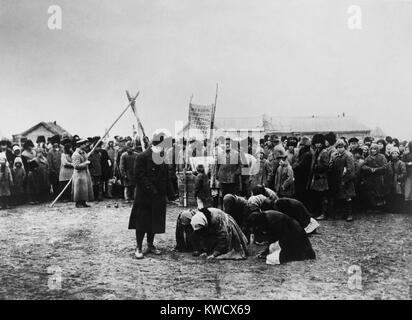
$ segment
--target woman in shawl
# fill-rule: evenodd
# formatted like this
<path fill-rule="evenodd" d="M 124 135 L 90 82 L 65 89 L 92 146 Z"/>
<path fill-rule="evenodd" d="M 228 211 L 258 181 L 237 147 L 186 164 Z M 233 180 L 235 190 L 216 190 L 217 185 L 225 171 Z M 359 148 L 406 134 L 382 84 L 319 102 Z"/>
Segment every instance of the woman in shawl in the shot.
<path fill-rule="evenodd" d="M 36 153 L 34 149 L 34 145 L 31 140 L 27 140 L 23 145 L 22 160 L 23 164 L 26 174 L 26 178 L 24 183 L 29 202 L 31 204 L 36 204 L 38 201 L 38 188 L 36 179 L 34 177 L 34 172 L 38 166 L 36 159 Z"/>
<path fill-rule="evenodd" d="M 221 210 L 214 208 L 203 208 L 198 210 L 191 220 L 191 224 L 194 230 L 193 237 L 194 238 L 193 245 L 195 245 L 195 251 L 204 251 L 208 260 L 215 259 L 230 259 L 235 260 L 246 259 L 248 254 L 247 249 L 247 239 L 233 218 Z"/>
<path fill-rule="evenodd" d="M 72 159 L 73 149 L 72 151 L 72 146 L 70 143 L 66 143 L 65 145 L 64 143 L 64 150 L 62 154 L 61 155 L 61 165 L 59 173 L 59 180 L 60 190 L 63 190 L 65 186 L 66 186 L 71 178 L 72 178 L 74 169 L 73 168 Z M 66 189 L 62 196 L 62 200 L 65 201 L 69 201 L 71 197 L 71 185 L 69 185 Z"/>
<path fill-rule="evenodd" d="M 402 212 L 403 208 L 404 200 L 404 185 L 407 175 L 406 166 L 404 162 L 400 160 L 400 153 L 398 147 L 393 147 L 390 152 L 390 156 L 389 169 L 391 181 L 390 182 L 390 193 L 387 200 L 389 212 L 393 212 L 398 213 Z"/>
<path fill-rule="evenodd" d="M 48 161 L 46 157 L 46 153 L 45 149 L 39 148 L 36 151 L 36 161 L 38 165 L 37 169 L 34 172 L 34 176 L 36 180 L 37 189 L 38 195 L 38 202 L 44 202 L 49 201 L 51 184 L 49 178 L 49 165 Z"/>
<path fill-rule="evenodd" d="M 12 201 L 14 205 L 20 204 L 24 203 L 25 200 L 24 183 L 26 176 L 26 174 L 21 157 L 16 157 L 13 164 L 12 172 L 13 182 L 13 186 L 11 191 L 12 195 Z"/>
<path fill-rule="evenodd" d="M 13 184 L 13 181 L 11 171 L 5 154 L 3 153 L 1 154 L 0 155 L 0 201 L 1 209 L 8 209 L 10 208 L 9 203 L 11 192 L 10 190 Z"/>
<path fill-rule="evenodd" d="M 224 211 L 232 217 L 233 217 L 237 224 L 241 227 L 243 226 L 245 220 L 249 214 L 248 201 L 243 197 L 238 196 L 230 194 L 228 194 L 224 196 L 223 201 L 223 207 Z"/>
<path fill-rule="evenodd" d="M 270 244 L 258 257 L 267 259 L 267 264 L 277 264 L 286 263 L 292 261 L 300 261 L 310 259 L 315 259 L 316 256 L 306 233 L 296 220 L 280 212 L 272 210 L 262 212 L 255 212 L 250 215 L 247 220 L 248 229 L 250 233 L 254 234 L 255 241 L 262 242 L 266 242 Z M 270 246 L 275 247 L 273 250 L 268 249 Z"/>
<path fill-rule="evenodd" d="M 365 179 L 365 190 L 367 198 L 369 203 L 373 208 L 377 208 L 381 207 L 385 205 L 384 197 L 385 193 L 384 178 L 386 174 L 387 168 L 387 161 L 385 155 L 381 153 L 378 144 L 373 143 L 370 148 L 370 154 L 365 160 L 361 168 L 362 172 L 364 173 Z"/>

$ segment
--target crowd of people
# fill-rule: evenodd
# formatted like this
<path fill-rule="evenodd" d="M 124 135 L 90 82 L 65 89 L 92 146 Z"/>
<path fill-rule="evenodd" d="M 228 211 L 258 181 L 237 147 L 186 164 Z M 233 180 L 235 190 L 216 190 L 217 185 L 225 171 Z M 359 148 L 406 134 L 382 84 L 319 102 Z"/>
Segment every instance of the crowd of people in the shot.
<path fill-rule="evenodd" d="M 223 138 L 216 139 L 215 148 L 207 148 L 207 142 L 199 141 L 194 138 L 177 141 L 169 137 L 162 142 L 164 155 L 162 159 L 168 165 L 172 191 L 171 200 L 177 200 L 179 193 L 176 172 L 188 169 L 196 174 L 195 196 L 200 207 L 205 205 L 222 206 L 222 198 L 229 193 L 249 198 L 255 186 L 262 185 L 272 190 L 280 197 L 290 197 L 302 201 L 319 220 L 334 217 L 339 210 L 349 222 L 353 219 L 353 212 L 372 210 L 382 210 L 390 212 L 408 212 L 412 209 L 412 143 L 388 137 L 374 141 L 370 136 L 360 141 L 356 138 L 337 137 L 332 132 L 325 135 L 316 134 L 312 137 L 279 137 L 275 135 L 267 135 L 259 141 L 246 138 L 245 143 Z M 4 139 L 0 143 L 0 191 L 2 208 L 25 203 L 35 204 L 52 200 L 60 193 L 69 181 L 73 180 L 62 196 L 61 201 L 75 200 L 77 206 L 85 206 L 87 201 L 100 201 L 104 198 L 124 198 L 126 202 L 133 202 L 136 184 L 134 163 L 138 154 L 144 151 L 139 139 L 117 137 L 104 143 L 97 136 L 82 140 L 78 137 L 54 136 L 46 140 L 43 136 L 39 136 L 35 144 L 29 139 L 20 146 Z M 191 166 L 190 157 L 215 156 L 215 164 Z M 150 142 L 146 138 L 144 144 L 147 148 Z M 93 149 L 92 153 L 85 157 Z"/>
<path fill-rule="evenodd" d="M 179 172 L 192 173 L 196 176 L 192 195 L 196 198 L 197 210 L 182 211 L 177 220 L 176 231 L 176 251 L 192 251 L 195 256 L 206 254 L 210 258 L 244 259 L 247 255 L 247 245 L 251 234 L 259 241 L 271 240 L 265 254 L 279 263 L 316 257 L 306 235 L 313 233 L 319 225 L 316 220 L 324 220 L 341 216 L 349 222 L 357 212 L 379 211 L 394 212 L 412 212 L 412 142 L 389 138 L 375 140 L 371 137 L 346 139 L 331 132 L 327 134 L 316 134 L 312 137 L 282 137 L 267 135 L 258 141 L 250 137 L 240 141 L 218 136 L 211 147 L 207 141 L 200 141 L 195 138 L 177 140 L 163 134 L 154 136 L 152 140 L 118 136 L 104 142 L 98 137 L 82 139 L 78 136 L 54 136 L 46 140 L 44 136 L 39 136 L 36 141 L 26 140 L 21 146 L 4 139 L 0 141 L 0 199 L 2 209 L 27 203 L 32 204 L 44 203 L 60 196 L 60 201 L 74 201 L 77 208 L 88 207 L 90 201 L 101 201 L 105 198 L 123 198 L 126 203 L 134 203 L 128 228 L 136 230 L 137 249 L 135 254 L 138 259 L 143 258 L 142 241 L 147 234 L 148 253 L 161 253 L 153 244 L 155 234 L 165 232 L 166 202 L 189 196 L 187 184 L 183 196 L 177 178 Z M 212 158 L 213 162 L 201 161 L 194 167 L 193 158 L 202 159 Z"/>

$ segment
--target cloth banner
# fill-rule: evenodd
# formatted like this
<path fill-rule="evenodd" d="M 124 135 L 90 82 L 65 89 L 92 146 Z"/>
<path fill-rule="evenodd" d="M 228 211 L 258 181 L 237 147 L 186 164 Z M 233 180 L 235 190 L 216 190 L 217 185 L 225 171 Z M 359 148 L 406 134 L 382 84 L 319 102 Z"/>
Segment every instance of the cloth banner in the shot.
<path fill-rule="evenodd" d="M 213 105 L 208 106 L 204 106 L 200 105 L 190 104 L 189 109 L 189 132 L 194 129 L 194 130 L 198 130 L 203 134 L 205 138 L 209 136 L 210 132 L 212 118 L 213 110 Z"/>

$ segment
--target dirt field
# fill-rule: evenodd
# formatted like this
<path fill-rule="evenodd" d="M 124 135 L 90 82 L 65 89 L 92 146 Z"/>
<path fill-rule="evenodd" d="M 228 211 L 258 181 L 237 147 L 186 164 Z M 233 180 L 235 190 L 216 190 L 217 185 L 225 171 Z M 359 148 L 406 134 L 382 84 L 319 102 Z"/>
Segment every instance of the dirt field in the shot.
<path fill-rule="evenodd" d="M 411 253 L 412 249 L 412 215 L 379 214 L 361 215 L 352 224 L 337 220 L 323 222 L 318 233 L 310 238 L 317 255 L 317 260 L 291 263 L 279 266 L 270 266 L 252 256 L 246 261 L 222 261 L 208 262 L 200 258 L 194 258 L 189 254 L 174 253 L 174 228 L 177 215 L 181 208 L 175 205 L 168 205 L 167 233 L 157 237 L 157 246 L 165 251 L 162 256 L 148 256 L 143 260 L 136 260 L 133 255 L 135 244 L 133 231 L 127 230 L 130 206 L 120 203 L 119 208 L 113 207 L 114 201 L 107 201 L 98 204 L 94 203 L 92 209 L 74 209 L 73 203 L 57 204 L 53 209 L 46 206 L 25 206 L 0 212 L 0 274 L 1 278 L 0 299 L 230 299 L 412 299 Z M 354 281 L 356 276 L 348 274 L 348 269 L 360 267 L 361 281 Z M 251 252 L 256 253 L 262 247 L 252 247 Z"/>

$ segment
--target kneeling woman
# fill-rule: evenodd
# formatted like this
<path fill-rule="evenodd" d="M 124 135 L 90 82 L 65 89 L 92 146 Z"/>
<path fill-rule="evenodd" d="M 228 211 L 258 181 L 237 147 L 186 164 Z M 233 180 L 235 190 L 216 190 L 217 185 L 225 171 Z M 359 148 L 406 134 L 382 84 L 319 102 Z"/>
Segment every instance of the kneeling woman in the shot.
<path fill-rule="evenodd" d="M 231 259 L 235 260 L 246 259 L 247 255 L 247 239 L 234 219 L 223 211 L 215 208 L 204 208 L 197 211 L 197 213 L 192 217 L 191 222 L 194 232 L 192 238 L 195 251 L 205 251 L 208 255 L 208 259 Z"/>
<path fill-rule="evenodd" d="M 250 232 L 254 234 L 255 240 L 261 242 L 266 241 L 270 244 L 275 243 L 275 249 L 271 256 L 272 260 L 271 264 L 278 264 L 293 261 L 300 261 L 310 259 L 315 259 L 315 253 L 313 249 L 306 233 L 296 220 L 280 212 L 272 210 L 261 212 L 255 212 L 250 215 L 247 222 Z M 269 253 L 269 246 L 259 257 L 264 259 Z"/>

